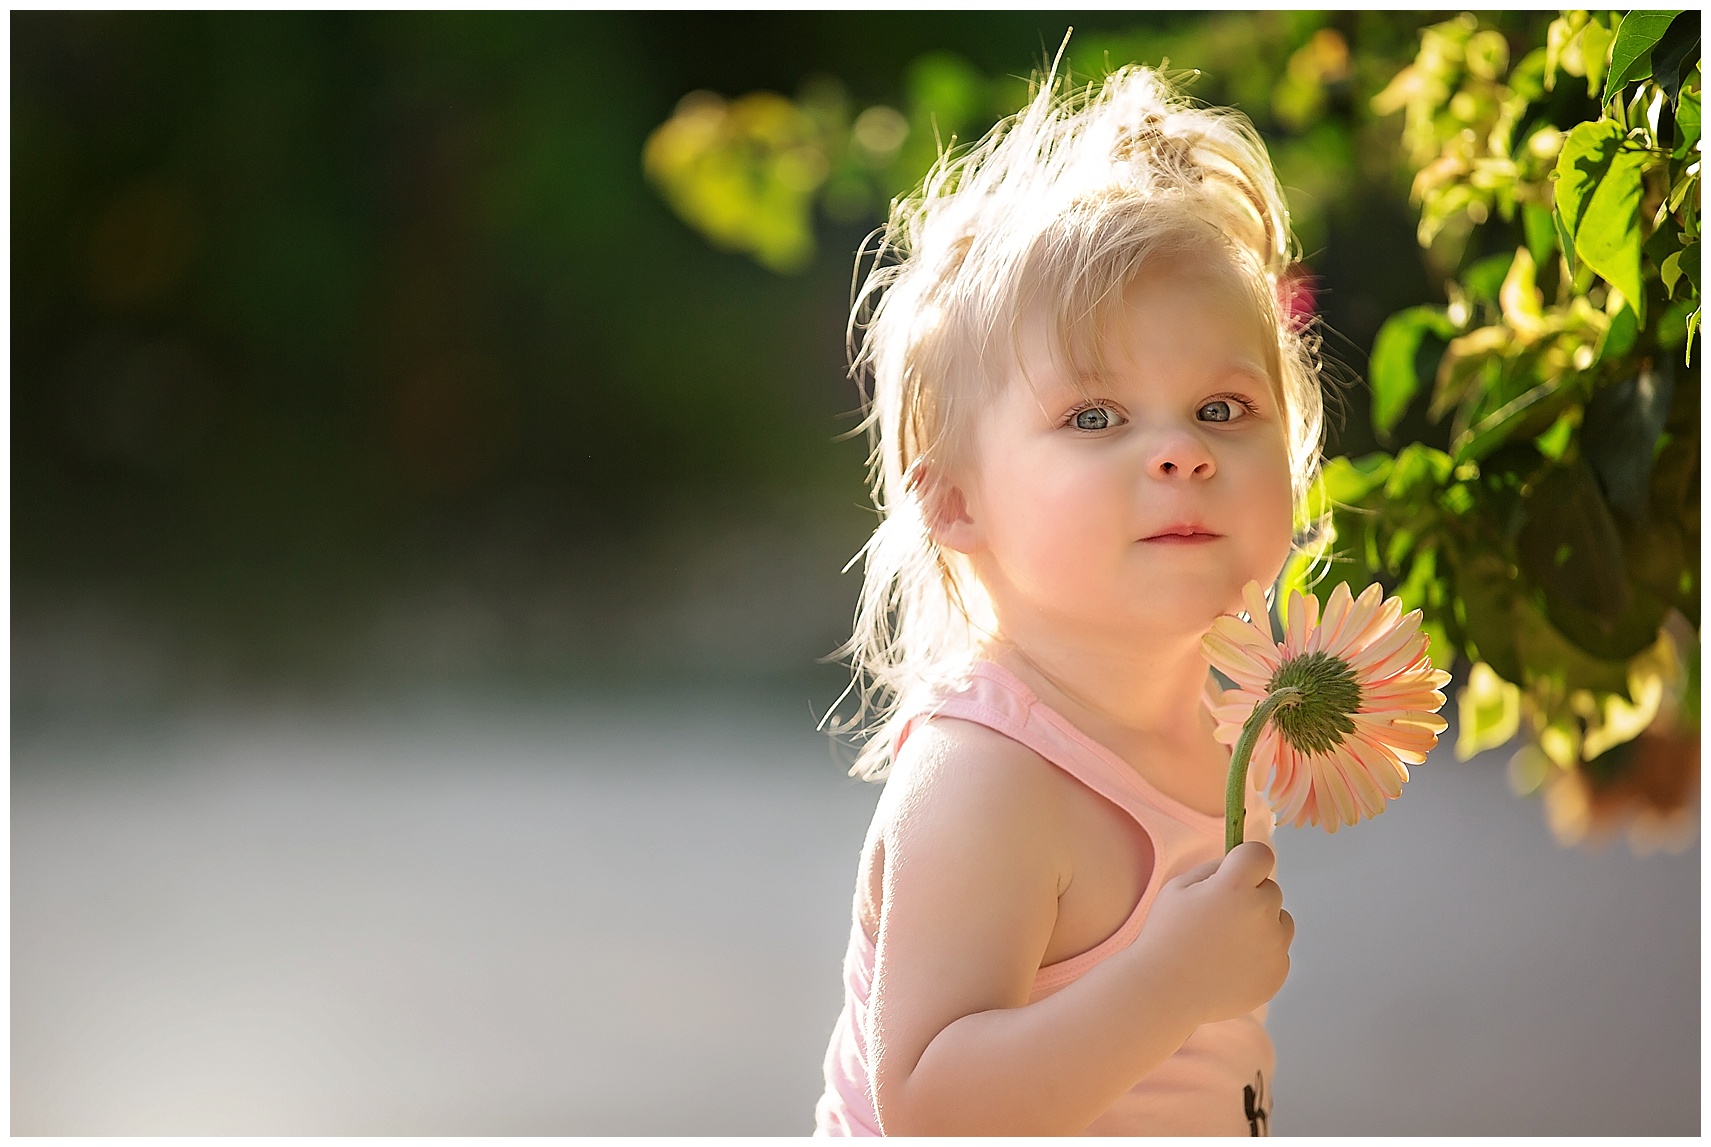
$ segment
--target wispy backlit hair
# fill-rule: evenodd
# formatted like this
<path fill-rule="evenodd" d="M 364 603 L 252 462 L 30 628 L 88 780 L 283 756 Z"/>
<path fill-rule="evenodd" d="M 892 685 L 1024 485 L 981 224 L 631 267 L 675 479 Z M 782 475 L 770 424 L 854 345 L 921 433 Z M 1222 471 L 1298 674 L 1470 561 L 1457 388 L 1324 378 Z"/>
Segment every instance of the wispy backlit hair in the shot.
<path fill-rule="evenodd" d="M 1048 76 L 1028 104 L 973 146 L 944 153 L 915 192 L 895 202 L 866 280 L 856 294 L 850 322 L 854 369 L 864 386 L 872 495 L 882 521 L 862 551 L 864 581 L 851 639 L 839 652 L 850 657 L 859 707 L 849 724 L 868 734 L 851 772 L 876 780 L 889 767 L 893 717 L 916 693 L 960 675 L 994 627 L 991 604 L 965 557 L 933 542 L 922 502 L 922 468 L 942 472 L 968 458 L 974 415 L 1016 374 L 1022 322 L 1037 312 L 1047 319 L 1054 359 L 1097 373 L 1101 330 L 1127 287 L 1146 267 L 1167 264 L 1172 272 L 1204 274 L 1234 286 L 1267 332 L 1267 366 L 1285 413 L 1294 494 L 1299 505 L 1318 465 L 1323 410 L 1315 345 L 1278 302 L 1278 284 L 1295 259 L 1286 205 L 1263 142 L 1240 112 L 1190 105 L 1156 70 L 1131 65 L 1084 89 L 1070 91 Z"/>

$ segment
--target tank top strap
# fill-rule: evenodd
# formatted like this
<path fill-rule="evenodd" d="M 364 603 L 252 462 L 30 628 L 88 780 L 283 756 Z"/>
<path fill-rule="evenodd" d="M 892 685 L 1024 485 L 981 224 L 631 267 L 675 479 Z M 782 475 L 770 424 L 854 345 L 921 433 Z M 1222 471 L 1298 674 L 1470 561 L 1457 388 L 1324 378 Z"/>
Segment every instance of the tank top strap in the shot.
<path fill-rule="evenodd" d="M 991 660 L 980 660 L 953 686 L 937 691 L 913 709 L 893 741 L 894 754 L 919 723 L 934 716 L 953 717 L 984 725 L 1024 745 L 1124 811 L 1156 835 L 1156 820 L 1160 814 L 1195 832 L 1222 838 L 1224 818 L 1195 810 L 1158 790 L 1111 750 L 1091 738 L 1040 699 L 1014 674 Z"/>

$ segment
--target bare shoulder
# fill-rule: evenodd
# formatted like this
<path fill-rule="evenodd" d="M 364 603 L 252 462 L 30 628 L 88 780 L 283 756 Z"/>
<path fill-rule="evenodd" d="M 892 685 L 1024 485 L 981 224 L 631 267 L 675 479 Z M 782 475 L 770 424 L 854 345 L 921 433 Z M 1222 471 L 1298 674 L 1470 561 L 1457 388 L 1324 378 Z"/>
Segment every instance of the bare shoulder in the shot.
<path fill-rule="evenodd" d="M 861 919 L 876 932 L 887 884 L 929 872 L 932 883 L 967 889 L 1010 880 L 1037 886 L 1043 879 L 1057 894 L 1071 870 L 1065 838 L 1066 796 L 1062 772 L 1024 745 L 979 723 L 950 718 L 933 718 L 912 732 L 892 768 L 870 829 L 859 893 Z"/>
<path fill-rule="evenodd" d="M 906 832 L 942 817 L 961 822 L 966 817 L 950 817 L 954 810 L 1041 822 L 1058 812 L 1064 785 L 1062 772 L 1032 749 L 980 723 L 936 716 L 910 735 L 892 768 L 884 799 L 901 815 L 886 818 L 890 832 Z M 979 832 L 979 823 L 970 823 L 967 828 Z"/>

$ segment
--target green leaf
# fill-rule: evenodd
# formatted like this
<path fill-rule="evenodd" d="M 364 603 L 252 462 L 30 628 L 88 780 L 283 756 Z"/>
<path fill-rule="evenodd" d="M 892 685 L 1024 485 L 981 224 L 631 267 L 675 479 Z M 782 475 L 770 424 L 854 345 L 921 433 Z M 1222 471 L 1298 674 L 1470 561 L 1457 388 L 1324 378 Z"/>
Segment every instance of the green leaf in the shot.
<path fill-rule="evenodd" d="M 1626 146 L 1623 128 L 1611 120 L 1578 124 L 1570 133 L 1557 162 L 1556 204 L 1581 260 L 1624 294 L 1643 323 L 1645 310 L 1640 267 L 1641 242 L 1638 208 L 1642 193 L 1641 173 L 1651 160 L 1645 149 Z"/>
<path fill-rule="evenodd" d="M 1478 260 L 1467 269 L 1460 280 L 1471 298 L 1486 302 L 1496 302 L 1501 287 L 1508 273 L 1514 258 L 1513 252 L 1499 252 Z"/>
<path fill-rule="evenodd" d="M 1652 75 L 1651 57 L 1654 45 L 1662 38 L 1679 11 L 1631 11 L 1623 18 L 1618 26 L 1611 51 L 1610 64 L 1602 101 L 1606 104 L 1627 83 Z"/>
<path fill-rule="evenodd" d="M 1561 460 L 1572 437 L 1577 424 L 1572 411 L 1560 416 L 1547 431 L 1534 439 L 1534 443 L 1541 454 L 1555 461 Z"/>
<path fill-rule="evenodd" d="M 1580 269 L 1574 249 L 1572 235 L 1560 210 L 1551 211 L 1550 218 L 1557 243 L 1557 248 L 1562 254 L 1566 262 L 1571 279 L 1577 275 Z"/>
<path fill-rule="evenodd" d="M 1608 169 L 1612 158 L 1625 136 L 1622 127 L 1609 119 L 1579 123 L 1569 133 L 1558 156 L 1555 171 L 1554 199 L 1557 214 L 1568 240 L 1564 245 L 1565 252 L 1573 250 L 1573 240 L 1578 233 L 1587 202 Z"/>
<path fill-rule="evenodd" d="M 1516 620 L 1516 570 L 1499 555 L 1483 548 L 1477 548 L 1456 564 L 1455 583 L 1465 640 L 1464 652 L 1485 661 L 1504 679 L 1520 683 L 1526 679 L 1518 639 Z"/>
<path fill-rule="evenodd" d="M 1580 689 L 1617 695 L 1630 700 L 1627 678 L 1627 659 L 1606 659 L 1591 653 L 1574 642 L 1525 600 L 1516 597 L 1511 622 L 1515 630 L 1516 656 L 1526 667 L 1526 680 L 1544 677 L 1556 680 L 1564 691 Z"/>
<path fill-rule="evenodd" d="M 1424 337 L 1429 334 L 1446 340 L 1454 335 L 1455 328 L 1441 307 L 1417 306 L 1391 316 L 1376 335 L 1370 362 L 1371 383 L 1373 391 L 1373 424 L 1380 434 L 1388 435 L 1406 411 L 1420 386 L 1418 357 Z"/>
<path fill-rule="evenodd" d="M 1700 274 L 1701 276 L 1700 244 L 1696 241 L 1684 248 L 1680 255 L 1680 261 L 1679 265 L 1681 272 L 1693 286 L 1694 296 L 1699 296 L 1701 292 Z"/>
<path fill-rule="evenodd" d="M 1585 66 L 1588 83 L 1588 97 L 1597 98 L 1600 92 L 1600 84 L 1608 61 L 1614 33 L 1605 27 L 1597 18 L 1588 21 L 1581 34 L 1582 59 Z"/>
<path fill-rule="evenodd" d="M 1686 322 L 1689 314 L 1696 309 L 1696 300 L 1684 297 L 1671 302 L 1657 322 L 1655 336 L 1660 346 L 1667 349 L 1672 349 L 1681 346 L 1686 336 Z"/>
<path fill-rule="evenodd" d="M 1528 203 L 1523 206 L 1522 215 L 1527 247 L 1537 266 L 1543 268 L 1556 246 L 1556 233 L 1551 210 L 1540 204 Z"/>
<path fill-rule="evenodd" d="M 1620 617 L 1631 605 L 1632 591 L 1628 584 L 1621 537 L 1590 469 L 1582 463 L 1554 468 L 1522 501 L 1522 523 L 1516 541 L 1519 564 L 1532 583 L 1544 590 L 1546 598 L 1610 621 Z"/>
<path fill-rule="evenodd" d="M 1521 709 L 1520 692 L 1517 686 L 1498 677 L 1488 664 L 1480 663 L 1473 667 L 1467 684 L 1457 692 L 1458 717 L 1457 758 L 1466 761 L 1482 751 L 1506 744 L 1518 730 Z"/>
<path fill-rule="evenodd" d="M 1633 376 L 1596 392 L 1586 408 L 1581 452 L 1598 477 L 1609 503 L 1633 521 L 1646 515 L 1654 453 L 1668 415 L 1674 389 L 1673 368 L 1655 369 L 1648 366 Z"/>
<path fill-rule="evenodd" d="M 1642 237 L 1637 210 L 1643 193 L 1642 172 L 1650 164 L 1650 157 L 1643 149 L 1623 147 L 1613 158 L 1609 170 L 1594 192 L 1576 235 L 1577 251 L 1585 262 L 1621 292 L 1643 323 L 1644 317 L 1644 292 L 1641 274 L 1641 253 Z"/>
<path fill-rule="evenodd" d="M 1454 465 L 1448 454 L 1421 443 L 1410 443 L 1398 454 L 1384 487 L 1384 497 L 1389 502 L 1418 501 L 1433 495 L 1450 480 Z"/>
<path fill-rule="evenodd" d="M 1517 434 L 1529 435 L 1543 432 L 1575 397 L 1574 389 L 1564 387 L 1564 376 L 1559 375 L 1531 388 L 1480 418 L 1459 435 L 1452 444 L 1453 460 L 1456 464 L 1482 460 Z"/>
<path fill-rule="evenodd" d="M 1701 135 L 1701 91 L 1695 90 L 1681 93 L 1676 112 L 1676 145 L 1672 153 L 1675 158 L 1685 158 Z"/>
<path fill-rule="evenodd" d="M 1325 495 L 1333 505 L 1359 505 L 1370 492 L 1385 484 L 1393 466 L 1393 459 L 1384 453 L 1372 453 L 1358 460 L 1340 456 L 1326 462 L 1321 471 L 1320 481 Z"/>
<path fill-rule="evenodd" d="M 1669 296 L 1673 298 L 1675 285 L 1682 275 L 1681 262 L 1683 251 L 1678 251 L 1665 258 L 1660 267 L 1660 278 Z"/>
<path fill-rule="evenodd" d="M 1686 11 L 1677 17 L 1652 51 L 1652 76 L 1671 103 L 1678 103 L 1683 80 L 1698 60 L 1701 36 L 1701 17 L 1699 11 Z"/>
<path fill-rule="evenodd" d="M 1625 553 L 1632 582 L 1660 600 L 1674 604 L 1692 621 L 1696 611 L 1697 591 L 1692 589 L 1683 593 L 1682 575 L 1697 564 L 1697 558 L 1690 559 L 1686 533 L 1677 522 L 1653 519 L 1639 525 L 1625 535 Z"/>
<path fill-rule="evenodd" d="M 1638 321 L 1631 306 L 1623 306 L 1611 320 L 1611 324 L 1604 336 L 1599 351 L 1599 360 L 1616 359 L 1626 355 L 1632 348 L 1636 340 L 1638 329 Z"/>
<path fill-rule="evenodd" d="M 1424 609 L 1437 603 L 1433 600 L 1435 596 L 1441 597 L 1442 588 L 1438 578 L 1436 566 L 1436 550 L 1428 545 L 1416 549 L 1406 577 L 1396 586 L 1395 594 L 1401 601 L 1405 610 Z"/>

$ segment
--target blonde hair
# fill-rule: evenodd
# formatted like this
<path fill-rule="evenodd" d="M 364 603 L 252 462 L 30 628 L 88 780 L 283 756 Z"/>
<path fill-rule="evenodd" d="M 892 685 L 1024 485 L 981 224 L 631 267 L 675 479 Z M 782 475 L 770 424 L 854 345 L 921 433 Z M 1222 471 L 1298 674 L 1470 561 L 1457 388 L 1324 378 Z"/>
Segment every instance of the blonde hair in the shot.
<path fill-rule="evenodd" d="M 1278 282 L 1296 259 L 1285 202 L 1262 140 L 1240 112 L 1191 105 L 1154 69 L 1130 65 L 1077 92 L 1048 74 L 1027 105 L 971 147 L 943 153 L 916 192 L 895 202 L 851 314 L 852 370 L 863 387 L 872 497 L 882 520 L 859 554 L 865 573 L 851 638 L 836 654 L 850 658 L 858 711 L 839 728 L 866 731 L 851 773 L 878 780 L 888 768 L 894 721 L 914 695 L 959 676 L 994 627 L 990 602 L 963 555 L 940 546 L 931 538 L 918 479 L 923 465 L 945 466 L 966 455 L 974 412 L 1014 373 L 1023 317 L 1044 305 L 1059 354 L 1097 363 L 1100 329 L 1128 286 L 1151 260 L 1200 255 L 1212 273 L 1237 283 L 1269 330 L 1267 365 L 1285 412 L 1293 490 L 1299 506 L 1318 466 L 1322 419 L 1317 343 L 1296 327 L 1277 300 Z"/>

